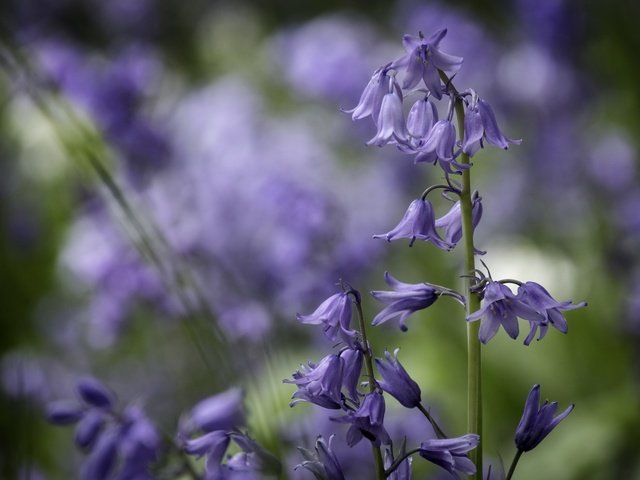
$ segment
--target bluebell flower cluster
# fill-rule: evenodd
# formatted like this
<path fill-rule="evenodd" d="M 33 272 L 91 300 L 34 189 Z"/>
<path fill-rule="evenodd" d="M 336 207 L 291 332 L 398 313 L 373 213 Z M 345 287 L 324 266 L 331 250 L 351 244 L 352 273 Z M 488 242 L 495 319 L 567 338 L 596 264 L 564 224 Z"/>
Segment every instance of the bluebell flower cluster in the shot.
<path fill-rule="evenodd" d="M 451 472 L 476 472 L 466 453 L 477 445 L 463 437 L 456 439 L 430 439 L 414 450 L 406 452 L 404 442 L 401 450 L 394 451 L 392 438 L 385 425 L 386 402 L 384 393 L 391 395 L 405 408 L 421 410 L 435 431 L 443 435 L 442 431 L 422 405 L 420 387 L 410 376 L 397 357 L 398 349 L 392 355 L 386 350 L 384 359 L 374 358 L 381 379 L 373 377 L 373 362 L 372 351 L 364 333 L 351 328 L 353 301 L 361 317 L 360 294 L 351 289 L 329 297 L 310 315 L 298 315 L 298 319 L 303 323 L 321 326 L 328 339 L 337 341 L 339 331 L 351 333 L 340 337 L 344 345 L 337 354 L 329 354 L 317 363 L 310 362 L 293 373 L 293 378 L 283 381 L 298 386 L 292 397 L 291 407 L 300 402 L 308 402 L 333 411 L 342 411 L 342 415 L 330 416 L 332 422 L 348 425 L 346 443 L 350 448 L 365 440 L 381 452 L 379 468 L 387 468 L 386 477 L 400 479 L 411 479 L 411 455 L 416 453 Z M 378 322 L 400 315 L 404 318 L 414 311 L 429 306 L 445 291 L 464 303 L 464 299 L 457 293 L 435 286 L 425 284 L 413 285 L 401 283 L 386 273 L 387 282 L 398 292 L 373 292 L 382 300 L 391 304 Z M 303 448 L 299 449 L 306 460 L 298 466 L 310 471 L 319 479 L 344 479 L 344 473 L 328 445 L 321 436 L 317 441 L 315 454 Z M 359 392 L 363 366 L 367 367 L 367 392 Z"/>
<path fill-rule="evenodd" d="M 153 479 L 152 468 L 159 458 L 162 446 L 160 435 L 139 406 L 135 404 L 128 405 L 121 413 L 116 410 L 116 398 L 113 392 L 95 378 L 87 377 L 78 380 L 76 384 L 77 393 L 80 401 L 61 401 L 48 404 L 47 415 L 50 422 L 59 425 L 76 424 L 74 439 L 76 446 L 87 454 L 79 476 L 83 480 L 98 480 Z"/>
<path fill-rule="evenodd" d="M 452 296 L 468 308 L 466 318 L 468 322 L 481 321 L 477 334 L 479 342 L 486 345 L 502 327 L 514 340 L 519 334 L 519 318 L 526 320 L 530 328 L 524 343 L 528 346 L 538 333 L 541 340 L 551 325 L 563 333 L 567 333 L 567 323 L 562 312 L 582 307 L 587 303 L 558 302 L 539 283 L 514 280 L 495 281 L 476 270 L 474 256 L 485 254 L 473 244 L 473 233 L 482 218 L 483 210 L 479 192 L 471 193 L 470 176 L 464 173 L 473 166 L 471 159 L 487 144 L 504 149 L 522 142 L 508 137 L 500 130 L 493 108 L 471 88 L 460 92 L 451 81 L 463 63 L 463 58 L 443 52 L 439 45 L 447 32 L 443 28 L 429 37 L 405 35 L 403 39 L 406 54 L 376 70 L 355 107 L 347 111 L 355 121 L 371 116 L 377 130 L 369 145 L 395 145 L 400 151 L 414 156 L 414 163 L 432 163 L 441 166 L 447 184 L 429 187 L 419 199 L 413 200 L 397 226 L 385 234 L 373 235 L 388 241 L 407 238 L 411 247 L 418 240 L 426 241 L 443 250 L 451 251 L 467 234 L 465 267 L 468 280 L 466 297 L 450 289 L 426 283 L 410 284 L 400 282 L 385 272 L 385 281 L 394 291 L 372 291 L 372 296 L 386 305 L 373 319 L 373 326 L 398 317 L 402 331 L 407 331 L 406 319 L 415 312 L 429 307 L 442 295 Z M 480 436 L 473 432 L 458 438 L 446 438 L 425 410 L 439 436 L 423 442 L 417 451 L 422 456 L 453 474 L 476 474 L 476 464 L 466 455 L 480 444 Z M 545 405 L 538 410 L 538 387 L 534 387 L 527 401 L 525 412 L 516 433 L 516 442 L 519 452 L 531 450 L 571 411 L 571 407 L 557 417 L 553 417 L 557 404 Z M 421 408 L 421 391 L 399 362 L 386 351 L 386 360 L 375 359 L 382 378 L 374 386 L 391 395 L 407 408 Z M 384 411 L 381 392 L 373 389 L 356 410 L 339 419 L 358 427 L 357 435 L 350 428 L 351 444 L 366 436 L 376 447 L 384 443 L 380 428 Z M 480 364 L 479 347 L 472 356 L 470 347 L 469 375 L 475 377 L 473 390 L 470 382 L 470 397 L 475 396 L 475 413 L 469 412 L 469 417 L 481 418 L 480 377 L 472 366 Z M 398 458 L 385 457 L 386 473 L 407 478 L 410 471 L 409 452 Z M 444 189 L 444 197 L 455 202 L 447 212 L 437 219 L 427 194 L 436 189 Z M 446 113 L 441 119 L 433 101 L 449 97 Z M 408 95 L 420 95 L 410 108 L 406 118 L 403 104 Z M 513 293 L 506 283 L 518 284 L 518 293 Z M 452 179 L 452 175 L 462 175 L 462 186 Z M 509 477 L 513 474 L 520 452 L 511 467 Z M 481 431 L 482 425 L 474 420 L 472 424 Z M 459 132 L 453 120 L 454 114 L 458 120 Z"/>
<path fill-rule="evenodd" d="M 377 128 L 376 134 L 367 144 L 380 146 L 394 143 L 402 152 L 413 155 L 416 163 L 438 163 L 446 174 L 459 173 L 470 166 L 456 161 L 461 152 L 472 156 L 487 143 L 506 149 L 509 144 L 519 144 L 521 140 L 511 140 L 503 134 L 498 126 L 493 109 L 471 89 L 460 94 L 446 80 L 446 74 L 456 74 L 464 63 L 462 58 L 443 52 L 440 48 L 440 43 L 447 33 L 446 29 L 441 29 L 429 37 L 407 35 L 403 36 L 403 44 L 407 53 L 399 58 L 377 69 L 363 92 L 357 105 L 352 109 L 345 111 L 355 120 L 371 117 Z M 453 122 L 454 103 L 457 98 L 463 99 L 468 114 L 464 119 L 464 141 L 458 141 L 456 127 Z M 449 96 L 449 106 L 445 118 L 439 119 L 437 110 L 430 97 L 440 101 L 444 96 Z M 418 92 L 424 95 L 413 104 L 405 121 L 403 105 L 406 96 Z M 397 76 L 402 76 L 402 82 L 398 81 Z"/>
<path fill-rule="evenodd" d="M 161 460 L 168 450 L 182 452 L 186 455 L 205 459 L 202 476 L 190 465 L 187 471 L 191 477 L 206 480 L 244 480 L 259 478 L 260 473 L 277 474 L 281 468 L 278 460 L 240 429 L 245 423 L 242 390 L 235 388 L 200 401 L 180 421 L 178 434 L 175 441 L 162 438 L 138 404 L 130 404 L 121 411 L 116 410 L 116 395 L 101 382 L 91 377 L 78 379 L 76 386 L 79 401 L 59 401 L 48 404 L 47 413 L 49 421 L 58 425 L 76 424 L 74 439 L 76 446 L 87 454 L 79 476 L 83 480 L 152 480 L 159 477 L 174 478 L 183 474 L 182 469 L 172 473 L 164 472 Z M 233 455 L 226 455 L 232 440 L 241 451 Z M 186 458 L 181 458 L 182 465 L 189 465 Z"/>

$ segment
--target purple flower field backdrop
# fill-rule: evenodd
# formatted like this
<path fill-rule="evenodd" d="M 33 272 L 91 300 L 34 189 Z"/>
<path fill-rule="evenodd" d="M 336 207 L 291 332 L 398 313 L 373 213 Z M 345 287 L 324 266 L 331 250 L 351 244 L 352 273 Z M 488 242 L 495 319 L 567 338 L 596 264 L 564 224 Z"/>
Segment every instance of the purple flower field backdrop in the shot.
<path fill-rule="evenodd" d="M 0 182 L 0 253 L 4 332 L 0 339 L 0 479 L 76 479 L 86 457 L 74 447 L 74 430 L 48 424 L 45 412 L 50 402 L 73 398 L 78 378 L 97 377 L 114 392 L 88 387 L 87 402 L 117 404 L 124 416 L 109 421 L 126 423 L 151 445 L 164 436 L 191 435 L 201 400 L 239 386 L 244 393 L 248 432 L 284 465 L 281 474 L 263 478 L 313 479 L 311 472 L 293 467 L 303 461 L 297 446 L 313 450 L 318 434 L 329 440 L 347 479 L 359 479 L 372 460 L 364 442 L 349 449 L 344 438 L 349 425 L 334 422 L 316 405 L 288 406 L 295 386 L 281 382 L 309 360 L 322 358 L 332 340 L 302 323 L 344 281 L 363 293 L 364 317 L 382 324 L 367 331 L 378 357 L 399 345 L 402 364 L 422 389 L 422 396 L 455 437 L 466 432 L 466 323 L 450 297 L 408 317 L 406 333 L 382 309 L 393 314 L 393 277 L 408 284 L 460 285 L 461 257 L 405 239 L 388 243 L 384 240 L 425 185 L 438 181 L 441 170 L 392 147 L 366 146 L 385 143 L 369 121 L 354 122 L 343 110 L 354 108 L 375 68 L 404 54 L 401 35 L 448 29 L 441 48 L 465 59 L 455 85 L 477 89 L 493 106 L 503 131 L 523 144 L 482 150 L 473 157 L 475 186 L 482 192 L 482 220 L 474 239 L 495 278 L 521 278 L 544 284 L 558 300 L 589 301 L 589 307 L 567 313 L 568 334 L 551 328 L 544 340 L 524 347 L 525 331 L 514 341 L 501 329 L 483 350 L 486 464 L 507 466 L 514 452 L 513 435 L 533 383 L 564 409 L 575 403 L 575 410 L 545 442 L 519 464 L 517 478 L 585 479 L 640 478 L 640 377 L 640 178 L 637 171 L 640 99 L 634 53 L 640 50 L 640 8 L 630 1 L 598 2 L 513 0 L 506 2 L 444 2 L 298 3 L 52 0 L 42 2 L 11 0 L 0 6 L 0 155 L 4 169 Z M 424 424 L 394 401 L 387 405 L 387 431 L 414 444 L 423 441 Z M 413 462 L 414 478 L 452 478 L 418 458 Z M 239 452 L 249 440 L 234 436 L 214 440 Z M 197 455 L 202 445 L 192 438 L 188 448 Z"/>

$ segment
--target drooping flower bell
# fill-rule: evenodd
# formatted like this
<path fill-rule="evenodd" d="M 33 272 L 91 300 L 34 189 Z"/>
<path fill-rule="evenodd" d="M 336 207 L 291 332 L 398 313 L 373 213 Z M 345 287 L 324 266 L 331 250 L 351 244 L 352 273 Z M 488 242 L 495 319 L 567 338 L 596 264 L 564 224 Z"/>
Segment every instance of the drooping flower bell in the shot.
<path fill-rule="evenodd" d="M 382 146 L 394 141 L 402 144 L 407 142 L 408 138 L 408 134 L 403 111 L 403 94 L 394 78 L 390 82 L 389 92 L 384 95 L 376 123 L 378 129 L 376 135 L 366 143 L 370 145 Z"/>
<path fill-rule="evenodd" d="M 379 447 L 382 444 L 389 445 L 391 441 L 390 437 L 384 426 L 385 403 L 382 393 L 377 390 L 366 395 L 359 407 L 355 412 L 349 412 L 346 416 L 336 418 L 332 417 L 331 420 L 341 423 L 351 424 L 346 436 L 347 444 L 351 447 L 355 445 L 364 437 L 368 439 L 374 445 Z"/>
<path fill-rule="evenodd" d="M 319 325 L 323 325 L 323 333 L 331 340 L 335 342 L 339 335 L 349 346 L 354 347 L 358 333 L 350 328 L 352 316 L 352 307 L 350 298 L 348 293 L 342 292 L 333 295 L 321 303 L 313 313 L 306 315 L 297 314 L 297 319 L 305 324 Z"/>
<path fill-rule="evenodd" d="M 456 477 L 458 471 L 466 475 L 472 475 L 476 473 L 476 468 L 472 461 L 468 458 L 467 453 L 477 447 L 480 439 L 478 435 L 474 434 L 467 434 L 460 437 L 447 439 L 430 439 L 421 443 L 419 454 L 422 457 L 443 468 Z"/>
<path fill-rule="evenodd" d="M 427 199 L 417 199 L 412 201 L 404 215 L 396 227 L 387 233 L 374 235 L 373 238 L 384 238 L 389 242 L 394 239 L 409 238 L 410 240 L 409 246 L 413 245 L 416 239 L 427 241 L 444 250 L 450 250 L 453 246 L 441 238 L 435 228 L 435 219 L 432 205 Z"/>
<path fill-rule="evenodd" d="M 521 145 L 522 139 L 513 140 L 505 136 L 498 127 L 496 118 L 492 108 L 487 102 L 479 98 L 474 90 L 470 90 L 471 96 L 465 111 L 464 130 L 464 139 L 462 145 L 462 149 L 467 155 L 472 156 L 483 146 L 482 141 L 484 139 L 489 143 L 503 149 L 507 149 L 510 144 Z"/>
<path fill-rule="evenodd" d="M 345 110 L 345 113 L 351 113 L 353 121 L 371 116 L 374 122 L 377 122 L 381 109 L 383 98 L 388 92 L 390 77 L 388 74 L 389 66 L 387 65 L 376 70 L 365 88 L 361 96 L 357 105 L 353 109 Z"/>
<path fill-rule="evenodd" d="M 399 281 L 386 271 L 384 277 L 385 281 L 394 291 L 372 291 L 371 295 L 378 300 L 387 305 L 387 306 L 376 315 L 372 321 L 372 325 L 378 325 L 394 318 L 399 317 L 399 323 L 402 331 L 407 331 L 406 319 L 415 312 L 430 307 L 441 295 L 445 294 L 454 298 L 464 305 L 464 297 L 457 293 L 444 287 L 426 283 L 410 284 Z"/>
<path fill-rule="evenodd" d="M 489 281 L 484 290 L 483 306 L 477 311 L 466 317 L 468 321 L 475 321 L 481 319 L 481 325 L 479 331 L 479 339 L 484 344 L 494 337 L 501 325 L 510 337 L 516 339 L 519 333 L 519 329 L 517 317 L 520 317 L 531 322 L 543 322 L 545 317 L 518 297 L 505 285 L 499 282 Z"/>
<path fill-rule="evenodd" d="M 418 406 L 421 401 L 421 390 L 417 383 L 411 378 L 397 358 L 399 349 L 395 349 L 393 357 L 388 351 L 385 351 L 386 360 L 376 358 L 375 361 L 377 368 L 383 379 L 377 382 L 381 388 L 399 401 L 404 406 L 408 408 L 413 408 Z"/>
<path fill-rule="evenodd" d="M 550 402 L 546 401 L 540 407 L 540 385 L 534 385 L 528 395 L 525 405 L 523 413 L 515 434 L 515 443 L 519 451 L 528 452 L 537 446 L 562 420 L 568 416 L 574 408 L 574 404 L 572 404 L 560 414 L 554 417 L 556 411 L 558 406 L 557 402 Z"/>
<path fill-rule="evenodd" d="M 518 287 L 518 297 L 523 301 L 545 317 L 542 322 L 530 322 L 530 332 L 523 343 L 528 346 L 535 336 L 539 326 L 540 330 L 540 334 L 538 340 L 542 339 L 545 335 L 550 325 L 563 333 L 567 333 L 568 327 L 566 320 L 561 312 L 564 311 L 572 310 L 586 306 L 587 302 L 582 302 L 575 304 L 570 301 L 559 302 L 554 299 L 544 287 L 534 282 L 526 282 Z"/>
<path fill-rule="evenodd" d="M 439 48 L 439 44 L 447 33 L 447 29 L 441 29 L 426 39 L 421 32 L 418 37 L 410 35 L 403 35 L 403 45 L 407 53 L 392 63 L 391 67 L 400 71 L 404 71 L 404 79 L 402 87 L 406 89 L 414 88 L 422 80 L 433 96 L 439 100 L 442 96 L 442 85 L 438 70 L 449 72 L 458 72 L 464 59 L 442 52 Z"/>
<path fill-rule="evenodd" d="M 462 239 L 462 214 L 460 201 L 457 201 L 445 215 L 435 220 L 435 224 L 436 228 L 443 228 L 445 241 L 455 246 Z M 474 231 L 481 219 L 483 211 L 480 195 L 476 190 L 472 196 L 472 224 Z M 481 255 L 487 253 L 474 248 L 475 253 Z"/>
<path fill-rule="evenodd" d="M 292 406 L 302 401 L 306 401 L 330 409 L 340 409 L 343 403 L 343 396 L 341 392 L 343 381 L 343 360 L 339 355 L 332 354 L 323 358 L 317 365 L 308 361 L 308 366 L 302 365 L 300 370 L 293 372 L 293 380 L 285 379 L 283 383 L 291 383 L 297 385 L 298 389 L 292 396 L 293 400 L 290 404 Z"/>

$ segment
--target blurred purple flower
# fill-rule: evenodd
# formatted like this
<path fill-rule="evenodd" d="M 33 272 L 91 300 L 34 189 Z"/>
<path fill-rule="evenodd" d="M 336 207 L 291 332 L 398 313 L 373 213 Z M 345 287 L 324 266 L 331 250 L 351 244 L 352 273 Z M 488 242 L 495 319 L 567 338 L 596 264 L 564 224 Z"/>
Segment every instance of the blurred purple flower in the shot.
<path fill-rule="evenodd" d="M 384 309 L 377 314 L 372 321 L 372 325 L 378 325 L 399 316 L 400 327 L 402 331 L 406 331 L 407 327 L 405 323 L 406 319 L 415 312 L 429 307 L 444 293 L 455 298 L 462 304 L 464 304 L 464 298 L 457 293 L 443 287 L 426 283 L 410 284 L 401 282 L 396 279 L 387 272 L 384 273 L 385 282 L 395 291 L 372 291 L 370 295 L 387 305 Z"/>
<path fill-rule="evenodd" d="M 226 391 L 207 398 L 199 402 L 193 407 L 183 423 L 183 427 L 182 431 L 191 432 L 198 430 L 209 432 L 220 430 L 228 431 L 237 428 L 245 423 L 244 400 L 244 392 L 239 388 L 232 388 Z"/>
<path fill-rule="evenodd" d="M 587 302 L 582 302 L 575 304 L 570 301 L 559 302 L 554 299 L 544 287 L 534 282 L 526 282 L 518 288 L 518 297 L 525 303 L 544 316 L 544 320 L 540 322 L 534 321 L 530 321 L 531 330 L 524 342 L 528 346 L 535 336 L 539 326 L 540 328 L 540 335 L 538 340 L 541 340 L 545 335 L 550 324 L 562 333 L 566 333 L 568 329 L 567 323 L 561 312 L 564 311 L 572 310 L 586 306 Z"/>
<path fill-rule="evenodd" d="M 459 437 L 448 439 L 431 439 L 421 443 L 419 455 L 444 469 L 456 477 L 458 472 L 460 472 L 466 475 L 472 475 L 476 473 L 476 468 L 472 461 L 468 458 L 467 453 L 477 447 L 480 439 L 478 435 L 474 434 L 467 434 Z"/>
<path fill-rule="evenodd" d="M 575 406 L 572 404 L 560 414 L 554 417 L 558 404 L 555 402 L 548 403 L 546 400 L 540 407 L 540 385 L 534 385 L 527 398 L 522 417 L 515 432 L 515 443 L 519 451 L 527 452 L 533 449 L 565 418 L 569 415 Z"/>
<path fill-rule="evenodd" d="M 432 204 L 427 200 L 417 199 L 412 201 L 403 217 L 396 227 L 385 234 L 374 235 L 373 238 L 384 238 L 389 242 L 397 238 L 410 238 L 409 246 L 412 246 L 416 239 L 425 241 L 429 241 L 439 248 L 446 250 L 450 250 L 453 246 L 441 239 L 435 228 L 435 220 Z"/>
<path fill-rule="evenodd" d="M 375 363 L 382 378 L 378 383 L 381 388 L 398 400 L 398 402 L 407 408 L 413 408 L 418 406 L 421 401 L 421 390 L 417 383 L 411 378 L 397 358 L 399 349 L 395 349 L 393 357 L 385 350 L 386 361 L 378 358 L 375 359 Z"/>
<path fill-rule="evenodd" d="M 479 339 L 484 344 L 494 337 L 501 324 L 511 338 L 517 338 L 519 331 L 517 317 L 520 317 L 531 322 L 541 322 L 545 321 L 545 317 L 514 294 L 511 291 L 507 286 L 499 282 L 489 281 L 484 290 L 483 306 L 477 311 L 468 316 L 466 321 L 475 321 L 482 318 L 481 325 L 479 331 Z"/>
<path fill-rule="evenodd" d="M 104 409 L 113 409 L 115 402 L 115 396 L 102 382 L 92 377 L 82 377 L 76 382 L 77 391 L 81 399 L 89 405 L 93 407 Z"/>

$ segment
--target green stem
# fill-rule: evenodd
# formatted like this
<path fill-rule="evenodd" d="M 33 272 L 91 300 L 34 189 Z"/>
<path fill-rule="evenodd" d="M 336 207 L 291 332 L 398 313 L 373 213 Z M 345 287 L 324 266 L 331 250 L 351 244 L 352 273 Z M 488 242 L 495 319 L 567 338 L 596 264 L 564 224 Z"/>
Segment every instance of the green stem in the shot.
<path fill-rule="evenodd" d="M 397 459 L 392 463 L 388 469 L 384 471 L 384 477 L 386 478 L 398 468 L 402 462 L 412 455 L 419 452 L 421 448 L 417 448 L 415 449 L 410 451 L 406 453 L 402 456 Z"/>
<path fill-rule="evenodd" d="M 425 408 L 422 404 L 418 404 L 417 408 L 420 410 L 420 411 L 427 419 L 431 424 L 438 438 L 447 438 L 447 436 L 439 426 L 435 420 Z"/>
<path fill-rule="evenodd" d="M 521 456 L 524 452 L 522 450 L 518 450 L 515 455 L 513 459 L 505 480 L 509 480 L 511 479 L 516 468 L 518 462 Z"/>
<path fill-rule="evenodd" d="M 467 350 L 468 354 L 467 365 L 468 399 L 467 404 L 468 432 L 478 434 L 481 440 L 476 449 L 470 453 L 470 458 L 476 466 L 476 473 L 473 478 L 482 480 L 482 407 L 481 384 L 481 346 L 478 336 L 480 322 L 467 322 Z M 460 193 L 460 199 L 465 260 L 465 287 L 467 299 L 467 316 L 476 311 L 480 308 L 480 297 L 471 290 L 476 283 L 475 272 L 475 260 L 472 215 L 471 182 L 470 167 L 462 170 L 462 189 Z M 456 98 L 455 103 L 455 110 L 459 134 L 462 139 L 464 128 L 464 106 L 462 100 L 444 72 L 440 72 L 440 76 Z M 461 152 L 459 163 L 463 165 L 470 165 L 469 155 Z"/>
<path fill-rule="evenodd" d="M 361 333 L 364 346 L 364 352 L 363 352 L 368 379 L 369 392 L 372 393 L 376 391 L 376 383 L 374 375 L 372 354 L 366 335 L 366 330 L 363 312 L 359 297 L 359 294 L 353 294 L 354 297 L 358 316 L 360 332 Z M 376 474 L 376 480 L 384 480 L 385 476 L 384 464 L 380 447 L 377 447 L 372 444 L 372 450 L 374 458 Z"/>

